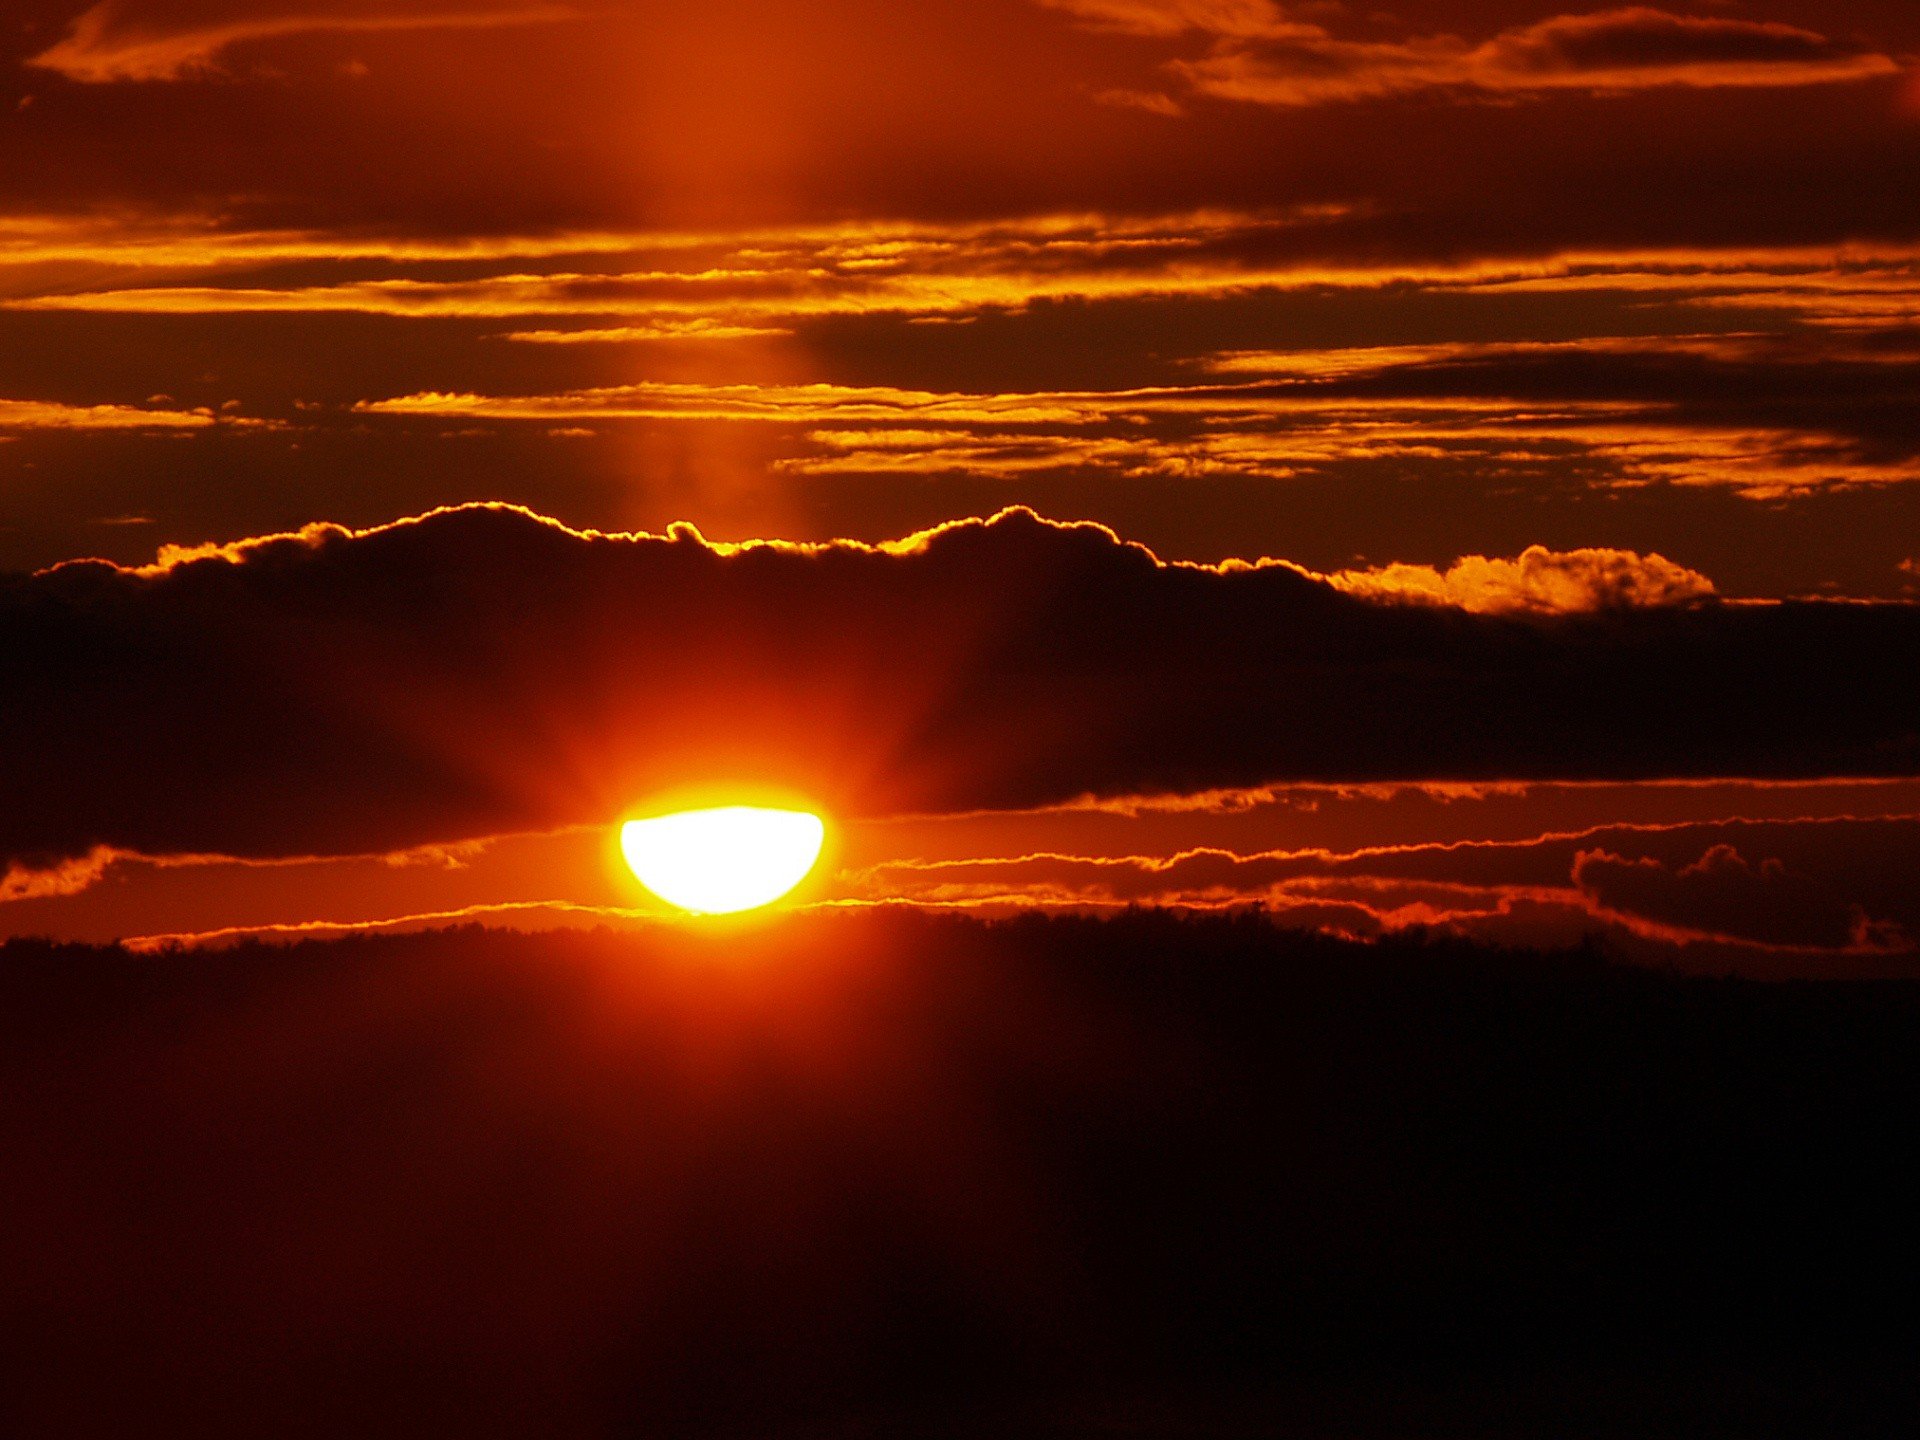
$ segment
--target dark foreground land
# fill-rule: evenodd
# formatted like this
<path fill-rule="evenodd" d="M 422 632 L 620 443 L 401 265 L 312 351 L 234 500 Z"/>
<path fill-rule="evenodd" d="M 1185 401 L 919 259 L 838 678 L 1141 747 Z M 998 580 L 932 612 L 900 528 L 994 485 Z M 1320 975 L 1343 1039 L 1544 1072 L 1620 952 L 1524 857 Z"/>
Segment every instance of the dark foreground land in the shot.
<path fill-rule="evenodd" d="M 16 943 L 0 953 L 0 1434 L 35 1435 L 993 1437 L 1558 1437 L 1911 1435 L 1920 1407 L 1920 984 L 1741 983 L 1649 974 L 1578 956 L 1507 954 L 1406 940 L 1365 947 L 1275 932 L 1258 920 L 1029 920 L 996 925 L 865 914 L 709 934 L 527 936 L 474 930 L 157 957 Z"/>

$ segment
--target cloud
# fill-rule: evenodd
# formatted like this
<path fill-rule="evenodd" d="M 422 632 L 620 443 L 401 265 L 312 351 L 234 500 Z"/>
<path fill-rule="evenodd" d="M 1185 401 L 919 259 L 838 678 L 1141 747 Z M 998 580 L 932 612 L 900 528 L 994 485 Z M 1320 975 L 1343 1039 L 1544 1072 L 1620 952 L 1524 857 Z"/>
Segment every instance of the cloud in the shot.
<path fill-rule="evenodd" d="M 1563 613 L 1652 605 L 1678 605 L 1711 597 L 1715 592 L 1710 579 L 1661 557 L 1611 549 L 1583 549 L 1558 553 L 1536 545 L 1512 560 L 1465 556 L 1443 573 L 1433 567 L 1399 564 L 1362 571 L 1344 571 L 1326 578 L 1347 593 L 1378 599 L 1404 599 L 1451 605 L 1482 613 Z"/>
<path fill-rule="evenodd" d="M 580 12 L 567 6 L 512 4 L 420 5 L 333 4 L 318 8 L 296 9 L 245 3 L 129 3 L 125 0 L 103 0 L 74 19 L 65 38 L 25 63 L 85 84 L 137 81 L 178 81 L 217 72 L 222 53 L 233 46 L 298 35 L 486 28 L 554 22 L 575 17 Z"/>
<path fill-rule="evenodd" d="M 1914 428 L 1915 371 L 1903 351 L 1859 356 L 1842 345 L 1801 353 L 1734 344 L 1710 346 L 1682 337 L 1673 340 L 1447 347 L 1428 356 L 1416 350 L 1301 352 L 1273 365 L 1275 377 L 1097 390 L 941 392 L 876 385 L 644 382 L 541 394 L 418 393 L 356 403 L 355 413 L 431 422 L 731 421 L 807 428 L 817 451 L 779 462 L 794 473 L 1015 474 L 1078 467 L 1138 476 L 1233 474 L 1285 477 L 1347 461 L 1447 459 L 1560 466 L 1583 456 L 1607 467 L 1612 484 L 1722 485 L 1763 500 L 1810 489 L 1909 482 L 1920 476 L 1920 432 Z M 1246 371 L 1273 358 L 1237 352 L 1220 363 Z"/>
<path fill-rule="evenodd" d="M 1039 214 L 996 223 L 876 222 L 683 236 L 597 233 L 489 237 L 465 242 L 318 236 L 300 232 L 226 233 L 209 223 L 144 229 L 49 215 L 0 224 L 0 263 L 27 266 L 65 260 L 93 261 L 122 270 L 80 285 L 64 272 L 51 286 L 31 273 L 5 303 L 9 309 L 175 314 L 346 312 L 428 318 L 545 316 L 626 317 L 645 325 L 679 320 L 728 325 L 858 314 L 948 315 L 1019 309 L 1048 300 L 1204 294 L 1261 285 L 1327 283 L 1339 275 L 1311 265 L 1276 264 L 1276 253 L 1316 227 L 1339 223 L 1342 206 L 1310 205 L 1255 213 L 1218 211 L 1138 217 L 1119 214 Z M 307 272 L 345 271 L 337 283 L 261 284 L 261 266 L 280 261 L 310 261 Z M 367 279 L 361 260 L 412 262 L 421 274 Z M 506 261 L 494 273 L 450 274 L 436 260 Z M 202 283 L 127 284 L 162 268 Z M 233 270 L 244 270 L 245 284 L 224 283 Z"/>
<path fill-rule="evenodd" d="M 1707 850 L 1697 861 L 1676 869 L 1653 859 L 1628 860 L 1603 851 L 1582 852 L 1572 872 L 1576 884 L 1601 908 L 1696 932 L 1780 947 L 1843 949 L 1868 939 L 1869 923 L 1864 913 L 1830 886 L 1790 870 L 1778 859 L 1764 858 L 1754 864 L 1732 845 L 1718 844 Z"/>
<path fill-rule="evenodd" d="M 115 404 L 76 405 L 59 402 L 0 398 L 0 432 L 40 430 L 144 430 L 171 431 L 204 429 L 216 425 L 256 425 L 260 422 L 218 413 L 208 408 L 181 410 L 161 407 L 147 408 Z"/>
<path fill-rule="evenodd" d="M 1195 30 L 1225 36 L 1256 36 L 1271 33 L 1284 25 L 1279 8 L 1268 0 L 1039 0 L 1045 7 L 1070 13 L 1093 28 L 1140 36 L 1173 37 Z"/>
<path fill-rule="evenodd" d="M 164 954 L 187 948 L 213 948 L 246 940 L 281 941 L 445 929 L 456 924 L 486 924 L 489 928 L 523 930 L 636 927 L 659 918 L 661 911 L 622 906 L 588 905 L 558 900 L 477 903 L 447 910 L 423 912 L 372 920 L 313 920 L 228 926 L 208 930 L 160 933 L 125 937 L 120 943 L 134 954 Z"/>
<path fill-rule="evenodd" d="M 1017 906 L 1035 898 L 1051 904 L 1102 907 L 1147 904 L 1202 908 L 1260 903 L 1287 923 L 1319 924 L 1313 913 L 1327 905 L 1355 906 L 1374 917 L 1377 928 L 1442 925 L 1485 936 L 1491 923 L 1509 930 L 1522 910 L 1534 912 L 1533 942 L 1564 941 L 1581 932 L 1621 931 L 1657 946 L 1728 945 L 1780 951 L 1911 952 L 1920 933 L 1920 910 L 1906 877 L 1920 860 L 1920 821 L 1909 816 L 1878 820 L 1719 821 L 1607 826 L 1522 840 L 1414 843 L 1349 850 L 1289 849 L 1245 854 L 1206 846 L 1172 854 L 1095 856 L 1056 853 L 882 862 L 847 877 L 854 893 L 954 906 Z"/>
<path fill-rule="evenodd" d="M 877 315 L 934 318 L 1034 312 L 1050 303 L 1244 299 L 1261 294 L 1318 294 L 1337 287 L 1365 300 L 1412 289 L 1448 294 L 1601 296 L 1626 291 L 1701 309 L 1764 307 L 1832 328 L 1904 322 L 1920 289 L 1920 251 L 1901 243 L 1617 249 L 1580 248 L 1542 254 L 1411 255 L 1355 205 L 1316 204 L 1267 210 L 1033 215 L 990 223 L 874 222 L 676 235 L 607 231 L 444 238 L 226 229 L 208 215 L 159 220 L 50 215 L 0 217 L 0 265 L 8 266 L 5 309 L 158 315 L 355 313 L 432 320 L 541 317 L 628 322 L 566 333 L 578 339 L 628 339 L 628 328 L 784 328 L 813 318 Z M 1469 345 L 1336 346 L 1320 351 L 1223 351 L 1214 358 L 1221 369 L 1259 372 L 1288 368 L 1320 378 L 1418 360 L 1441 361 Z M 409 272 L 369 278 L 368 260 Z"/>
<path fill-rule="evenodd" d="M 1873 336 L 1819 331 L 1769 335 L 1596 336 L 1576 342 L 1442 345 L 1278 354 L 1239 351 L 1214 358 L 1214 369 L 1234 376 L 1269 372 L 1284 382 L 1297 403 L 1374 404 L 1382 415 L 1395 415 L 1397 406 L 1430 407 L 1423 419 L 1430 435 L 1444 435 L 1448 407 L 1485 406 L 1475 423 L 1483 435 L 1502 431 L 1516 447 L 1561 437 L 1609 454 L 1627 476 L 1689 484 L 1727 484 L 1754 498 L 1770 498 L 1819 485 L 1908 481 L 1920 472 L 1920 432 L 1914 425 L 1915 374 L 1913 337 L 1893 327 Z"/>
<path fill-rule="evenodd" d="M 1818 83 L 1898 73 L 1897 63 L 1858 44 L 1833 40 L 1812 31 L 1787 24 L 1678 14 L 1640 5 L 1597 13 L 1561 16 L 1503 32 L 1473 53 L 1489 87 L 1571 84 L 1601 88 L 1671 83 L 1714 86 Z"/>
<path fill-rule="evenodd" d="M 1690 604 L 1528 619 L 1357 598 L 1285 564 L 1170 565 L 1098 526 L 1054 524 L 1019 509 L 878 545 L 709 544 L 685 526 L 658 537 L 579 532 L 508 506 L 467 506 L 364 532 L 325 525 L 230 546 L 171 551 L 144 569 L 78 562 L 0 585 L 0 645 L 11 658 L 0 750 L 35 758 L 0 777 L 0 857 L 44 863 L 106 846 L 151 855 L 202 853 L 255 857 L 374 853 L 611 819 L 646 796 L 712 780 L 797 788 L 847 816 L 1027 807 L 1091 796 L 1188 792 L 1296 781 L 1911 774 L 1920 769 L 1920 679 L 1903 660 L 1920 646 L 1920 606 Z"/>
<path fill-rule="evenodd" d="M 1137 110 L 1167 118 L 1177 118 L 1186 113 L 1178 102 L 1161 92 L 1119 88 L 1095 91 L 1092 97 L 1098 103 L 1116 108 Z"/>
<path fill-rule="evenodd" d="M 1037 215 L 1010 222 L 849 224 L 724 234 L 497 236 L 471 243 L 357 235 L 329 257 L 326 236 L 35 216 L 0 224 L 0 264 L 12 268 L 8 311 L 179 316 L 238 314 L 385 316 L 419 323 L 429 352 L 455 327 L 500 322 L 489 340 L 554 347 L 782 339 L 832 350 L 860 325 L 940 318 L 1014 320 L 1071 342 L 1021 347 L 975 332 L 1000 369 L 962 368 L 984 394 L 937 388 L 938 364 L 910 370 L 924 385 L 644 383 L 518 394 L 465 391 L 429 368 L 417 390 L 371 399 L 364 412 L 450 421 L 745 420 L 793 427 L 777 463 L 793 474 L 1018 476 L 1075 470 L 1136 477 L 1295 476 L 1341 465 L 1471 467 L 1477 475 L 1578 476 L 1584 486 L 1715 485 L 1764 501 L 1809 491 L 1905 483 L 1920 475 L 1912 314 L 1919 283 L 1912 247 L 1893 245 L 1579 252 L 1553 256 L 1332 266 L 1315 257 L 1365 219 L 1338 205 L 1265 214 Z M 1471 301 L 1499 328 L 1510 306 L 1552 331 L 1562 300 L 1633 332 L 1653 315 L 1669 333 L 1304 344 L 1290 350 L 1207 346 L 1272 306 L 1316 308 L 1336 294 L 1352 299 L 1356 318 Z M 1168 352 L 1136 357 L 1133 375 L 1116 360 L 1093 372 L 1119 382 L 1109 390 L 989 387 L 1053 367 L 1074 380 L 1088 375 L 1083 349 L 1102 336 L 1143 334 L 1132 305 L 1175 327 Z M 479 367 L 503 391 L 516 389 L 511 357 L 488 356 Z M 1758 328 L 1724 334 L 1726 310 L 1771 312 Z M 898 350 L 925 358 L 931 331 L 918 330 Z M 874 382 L 894 376 L 863 365 L 854 372 Z"/>
<path fill-rule="evenodd" d="M 588 329 L 540 329 L 511 332 L 505 338 L 528 343 L 559 344 L 583 344 L 617 342 L 742 339 L 789 335 L 790 331 L 781 327 L 740 324 L 717 320 L 694 319 L 662 321 L 647 324 Z"/>
<path fill-rule="evenodd" d="M 46 864 L 37 864 L 18 859 L 10 861 L 0 873 L 0 903 L 76 895 L 88 889 L 103 877 L 118 857 L 115 852 L 100 846 L 89 853 Z"/>
<path fill-rule="evenodd" d="M 1802 86 L 1897 75 L 1900 66 L 1885 54 L 1792 25 L 1719 17 L 1688 16 L 1645 6 L 1554 17 L 1504 31 L 1477 45 L 1447 33 L 1388 41 L 1342 39 L 1321 25 L 1292 20 L 1282 8 L 1259 0 L 1043 0 L 1094 27 L 1165 40 L 1198 33 L 1213 41 L 1207 56 L 1173 60 L 1168 68 L 1200 93 L 1225 99 L 1292 108 L 1428 90 L 1445 90 L 1511 97 L 1565 90 L 1606 93 L 1675 86 L 1699 88 Z"/>
<path fill-rule="evenodd" d="M 369 235 L 294 229 L 256 230 L 237 228 L 219 213 L 185 210 L 166 213 L 16 213 L 0 217 L 0 265 L 41 266 L 78 262 L 135 270 L 156 268 L 214 274 L 232 267 L 257 267 L 283 262 L 351 264 L 369 259 L 395 263 L 445 261 L 537 261 L 630 252 L 649 247 L 668 250 L 688 248 L 685 239 L 603 231 L 580 231 L 514 235 Z"/>

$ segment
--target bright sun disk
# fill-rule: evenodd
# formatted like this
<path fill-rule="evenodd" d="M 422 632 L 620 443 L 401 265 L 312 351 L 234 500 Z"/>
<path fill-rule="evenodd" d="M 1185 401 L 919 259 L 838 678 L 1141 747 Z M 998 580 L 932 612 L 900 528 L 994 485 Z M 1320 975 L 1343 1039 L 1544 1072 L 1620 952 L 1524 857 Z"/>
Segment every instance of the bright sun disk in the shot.
<path fill-rule="evenodd" d="M 677 907 L 700 914 L 730 914 L 765 906 L 793 891 L 815 866 L 825 841 L 825 826 L 819 816 L 800 811 L 729 805 L 626 822 L 621 829 L 621 851 L 634 874 L 647 889 Z"/>

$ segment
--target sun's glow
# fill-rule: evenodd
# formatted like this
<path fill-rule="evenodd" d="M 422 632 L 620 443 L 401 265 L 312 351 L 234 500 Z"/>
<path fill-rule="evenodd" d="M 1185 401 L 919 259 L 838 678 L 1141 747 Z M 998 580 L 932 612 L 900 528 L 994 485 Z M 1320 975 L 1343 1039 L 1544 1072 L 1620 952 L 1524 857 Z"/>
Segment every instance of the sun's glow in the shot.
<path fill-rule="evenodd" d="M 825 823 L 816 815 L 801 811 L 729 805 L 626 822 L 621 829 L 621 850 L 632 872 L 647 889 L 677 907 L 700 914 L 732 914 L 772 904 L 796 888 L 817 863 L 825 840 Z"/>

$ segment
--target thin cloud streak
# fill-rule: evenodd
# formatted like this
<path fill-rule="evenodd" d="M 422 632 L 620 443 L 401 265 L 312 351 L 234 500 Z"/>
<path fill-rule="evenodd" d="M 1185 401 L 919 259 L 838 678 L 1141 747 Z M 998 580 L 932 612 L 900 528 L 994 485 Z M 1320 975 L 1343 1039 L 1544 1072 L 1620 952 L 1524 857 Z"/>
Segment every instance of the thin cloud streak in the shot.
<path fill-rule="evenodd" d="M 417 913 L 374 920 L 337 921 L 321 919 L 231 926 L 207 930 L 131 936 L 121 942 L 127 950 L 137 954 L 159 954 L 184 949 L 207 948 L 249 940 L 312 938 L 436 928 L 463 923 L 544 918 L 556 923 L 661 921 L 667 917 L 660 911 L 641 908 L 582 904 L 559 900 L 482 903 L 449 910 Z"/>
<path fill-rule="evenodd" d="M 351 4 L 328 11 L 302 10 L 263 14 L 249 6 L 224 19 L 200 16 L 170 20 L 166 7 L 142 4 L 137 0 L 103 0 L 75 18 L 66 37 L 25 63 L 81 84 L 182 81 L 219 73 L 221 55 L 232 47 L 303 35 L 504 28 L 576 19 L 583 13 L 574 7 L 555 5 L 480 5 L 366 9 L 357 14 Z"/>
<path fill-rule="evenodd" d="M 1832 40 L 1815 31 L 1783 23 L 1684 15 L 1644 6 L 1553 17 L 1509 28 L 1478 44 L 1447 34 L 1364 41 L 1341 38 L 1322 25 L 1297 20 L 1268 0 L 1040 0 L 1096 28 L 1163 41 L 1197 34 L 1213 41 L 1206 57 L 1170 59 L 1165 68 L 1195 92 L 1212 98 L 1283 107 L 1349 103 L 1423 91 L 1510 98 L 1568 91 L 1615 95 L 1660 88 L 1773 88 L 1857 82 L 1900 74 L 1898 61 L 1867 46 Z"/>
<path fill-rule="evenodd" d="M 594 346 L 779 341 L 795 357 L 816 343 L 812 328 L 838 322 L 1098 318 L 1130 306 L 1208 304 L 1228 323 L 1240 309 L 1280 297 L 1539 297 L 1665 312 L 1670 333 L 1204 351 L 1160 360 L 1158 369 L 1211 371 L 1218 380 L 1096 390 L 965 392 L 911 387 L 657 381 L 517 397 L 432 387 L 366 400 L 359 413 L 479 419 L 749 421 L 813 428 L 808 444 L 776 461 L 791 476 L 969 473 L 1013 477 L 1080 469 L 1126 476 L 1299 474 L 1347 463 L 1452 462 L 1570 474 L 1603 469 L 1591 485 L 1719 485 L 1756 500 L 1914 479 L 1920 444 L 1910 432 L 1913 316 L 1920 313 L 1920 265 L 1903 246 L 1629 252 L 1333 267 L 1288 250 L 1356 217 L 1308 207 L 1284 214 L 1201 212 L 1134 219 L 1064 215 L 991 225 L 854 225 L 730 236 L 511 236 L 462 244 L 357 238 L 329 261 L 301 235 L 121 234 L 97 222 L 67 237 L 45 216 L 16 233 L 12 311 L 157 317 L 368 315 L 448 326 L 503 321 L 497 341 L 592 351 Z M 127 285 L 146 243 L 176 264 L 167 277 L 205 282 Z M 1729 307 L 1772 314 L 1771 330 L 1728 334 L 1702 329 Z M 299 267 L 300 283 L 259 284 L 273 264 Z M 370 277 L 364 269 L 381 261 L 412 273 Z"/>
<path fill-rule="evenodd" d="M 1465 370 L 1436 382 L 1409 366 L 1418 389 L 1455 393 L 1416 394 L 1389 371 L 1374 397 L 1291 380 L 1148 387 L 1115 391 L 931 392 L 880 386 L 644 383 L 541 395 L 424 392 L 356 403 L 355 414 L 434 422 L 720 421 L 803 427 L 820 452 L 779 461 L 791 473 L 1018 474 L 1083 466 L 1128 475 L 1254 474 L 1279 478 L 1337 462 L 1398 457 L 1554 462 L 1580 451 L 1617 468 L 1617 482 L 1725 486 L 1750 499 L 1767 500 L 1800 490 L 1920 480 L 1920 447 L 1879 454 L 1853 436 L 1805 427 L 1774 428 L 1756 404 L 1749 419 L 1690 418 L 1672 397 L 1597 398 L 1589 394 L 1514 396 L 1494 373 Z"/>
<path fill-rule="evenodd" d="M 906 859 L 882 863 L 844 877 L 856 894 L 951 904 L 1017 905 L 1031 895 L 1053 904 L 1145 904 L 1208 908 L 1261 903 L 1285 922 L 1290 907 L 1333 900 L 1363 906 L 1383 930 L 1442 924 L 1476 934 L 1476 916 L 1509 915 L 1516 900 L 1542 904 L 1661 943 L 1734 945 L 1783 953 L 1910 954 L 1920 948 L 1920 911 L 1899 879 L 1920 856 L 1920 815 L 1863 821 L 1841 817 L 1799 821 L 1729 820 L 1599 826 L 1516 841 L 1457 841 L 1337 851 L 1321 848 L 1244 853 L 1205 847 L 1167 855 L 1090 856 L 1055 852 L 926 861 Z"/>
<path fill-rule="evenodd" d="M 264 422 L 223 413 L 208 408 L 189 410 L 114 404 L 74 405 L 49 401 L 0 398 L 0 433 L 45 430 L 169 431 L 200 430 L 220 425 L 257 426 Z"/>
<path fill-rule="evenodd" d="M 1022 310 L 1052 301 L 1114 302 L 1347 289 L 1364 292 L 1409 286 L 1486 293 L 1652 291 L 1703 304 L 1770 304 L 1807 309 L 1877 302 L 1889 310 L 1920 295 L 1920 252 L 1905 245 L 1600 251 L 1423 261 L 1412 257 L 1343 264 L 1325 254 L 1352 219 L 1337 209 L 1309 208 L 1296 215 L 1209 213 L 1147 217 L 1044 216 L 997 226 L 854 226 L 711 237 L 592 234 L 478 239 L 465 243 L 345 237 L 336 248 L 301 234 L 125 234 L 82 227 L 68 236 L 47 220 L 0 244 L 0 265 L 28 266 L 87 260 L 109 267 L 204 269 L 208 279 L 275 261 L 422 263 L 635 256 L 643 265 L 437 278 L 409 276 L 290 285 L 77 283 L 64 274 L 56 286 L 12 295 L 6 309 L 133 314 L 361 313 L 411 318 L 696 318 L 715 324 L 766 324 L 837 315 L 957 316 Z"/>

